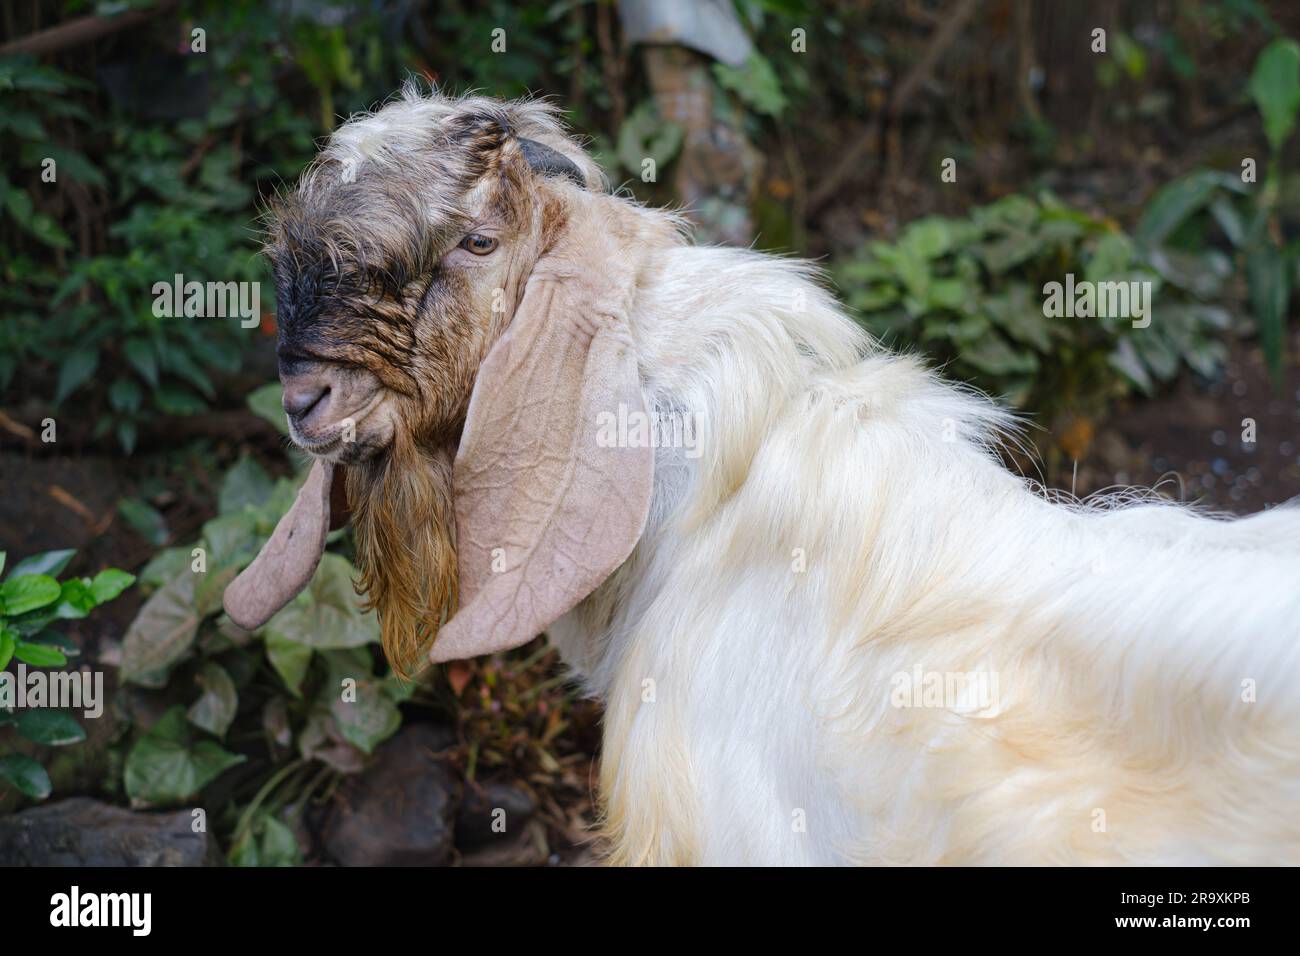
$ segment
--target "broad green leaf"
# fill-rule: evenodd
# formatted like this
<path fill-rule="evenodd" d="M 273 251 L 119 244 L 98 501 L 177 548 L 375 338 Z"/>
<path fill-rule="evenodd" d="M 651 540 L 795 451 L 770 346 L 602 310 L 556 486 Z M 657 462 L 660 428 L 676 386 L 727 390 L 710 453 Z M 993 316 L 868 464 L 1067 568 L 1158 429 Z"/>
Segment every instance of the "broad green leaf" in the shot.
<path fill-rule="evenodd" d="M 39 800 L 47 798 L 52 791 L 52 785 L 49 777 L 44 768 L 32 758 L 21 754 L 10 754 L 0 757 L 0 780 L 13 786 L 26 796 Z"/>
<path fill-rule="evenodd" d="M 123 377 L 115 380 L 110 387 L 108 392 L 110 403 L 116 411 L 134 414 L 139 410 L 143 397 L 143 391 L 136 379 Z"/>
<path fill-rule="evenodd" d="M 245 505 L 256 507 L 265 503 L 272 493 L 273 483 L 267 473 L 251 456 L 245 455 L 228 472 L 223 480 L 219 495 L 219 511 L 223 514 L 244 509 Z"/>
<path fill-rule="evenodd" d="M 142 587 L 154 591 L 181 573 L 192 574 L 193 559 L 192 548 L 177 547 L 164 549 L 156 554 L 140 572 L 139 582 Z M 201 540 L 195 547 L 206 547 Z"/>
<path fill-rule="evenodd" d="M 76 552 L 74 548 L 40 553 L 24 559 L 13 566 L 9 573 L 8 578 L 15 578 L 25 574 L 43 574 L 57 577 L 64 571 Z"/>
<path fill-rule="evenodd" d="M 165 520 L 159 511 L 140 498 L 126 497 L 118 501 L 118 511 L 133 529 L 151 545 L 160 546 L 165 543 L 169 535 Z"/>
<path fill-rule="evenodd" d="M 286 867 L 297 866 L 302 862 L 301 851 L 292 829 L 276 817 L 268 814 L 262 818 L 262 836 L 260 842 L 260 866 Z"/>
<path fill-rule="evenodd" d="M 130 338 L 124 345 L 123 350 L 128 360 L 132 366 L 151 387 L 157 388 L 159 384 L 159 373 L 157 355 L 154 345 L 146 338 Z"/>
<path fill-rule="evenodd" d="M 301 696 L 301 686 L 307 672 L 313 653 L 312 648 L 269 630 L 265 638 L 265 648 L 268 659 L 288 689 L 296 696 Z"/>
<path fill-rule="evenodd" d="M 125 788 L 133 806 L 142 807 L 177 804 L 190 798 L 227 769 L 245 761 L 244 755 L 229 753 L 210 740 L 195 740 L 187 724 L 185 707 L 179 705 L 170 709 L 132 748 L 126 760 L 125 775 Z"/>
<path fill-rule="evenodd" d="M 932 260 L 941 257 L 953 247 L 953 231 L 948 221 L 938 217 L 930 217 L 913 222 L 904 229 L 899 244 L 923 259 Z"/>
<path fill-rule="evenodd" d="M 109 568 L 98 573 L 91 582 L 91 587 L 96 601 L 100 604 L 106 603 L 114 599 L 134 583 L 135 576 L 119 569 Z"/>
<path fill-rule="evenodd" d="M 8 628 L 0 629 L 0 672 L 4 669 L 12 658 L 16 647 L 17 638 L 15 632 Z"/>
<path fill-rule="evenodd" d="M 642 165 L 645 160 L 653 160 L 657 167 L 663 167 L 673 159 L 680 147 L 683 135 L 681 127 L 660 117 L 652 100 L 645 100 L 628 114 L 618 132 L 617 143 L 617 154 L 624 167 L 638 175 L 642 173 Z"/>
<path fill-rule="evenodd" d="M 1149 247 L 1159 246 L 1184 223 L 1208 204 L 1215 196 L 1221 184 L 1221 176 L 1217 172 L 1201 170 L 1175 180 L 1160 189 L 1148 204 L 1135 230 L 1135 238 L 1143 245 Z"/>
<path fill-rule="evenodd" d="M 250 393 L 246 401 L 249 408 L 256 414 L 269 422 L 283 435 L 287 436 L 289 432 L 288 422 L 282 404 L 283 388 L 277 381 L 261 387 Z"/>
<path fill-rule="evenodd" d="M 181 574 L 167 583 L 150 597 L 129 627 L 123 640 L 121 671 L 124 680 L 148 686 L 164 686 L 167 672 L 190 652 L 201 620 L 194 606 L 195 574 Z"/>
<path fill-rule="evenodd" d="M 244 510 L 221 515 L 203 524 L 202 535 L 208 546 L 208 564 L 209 570 L 227 565 L 249 561 L 255 556 L 263 541 L 258 532 L 257 516 L 250 511 Z"/>
<path fill-rule="evenodd" d="M 206 661 L 195 679 L 202 689 L 199 699 L 189 708 L 188 719 L 196 726 L 218 737 L 224 737 L 236 714 L 238 702 L 238 696 L 234 683 L 227 671 L 214 661 Z"/>
<path fill-rule="evenodd" d="M 26 573 L 21 576 L 12 576 L 0 584 L 0 607 L 6 615 L 12 617 L 43 607 L 56 601 L 60 597 L 61 589 L 57 580 L 46 574 L 32 574 Z"/>
<path fill-rule="evenodd" d="M 1294 130 L 1297 111 L 1300 107 L 1300 44 L 1291 39 L 1279 37 L 1269 44 L 1258 57 L 1248 85 L 1248 89 L 1262 116 L 1266 135 L 1273 150 L 1278 151 Z"/>
<path fill-rule="evenodd" d="M 733 92 L 748 106 L 757 113 L 770 116 L 778 116 L 785 111 L 788 102 L 776 72 L 768 61 L 755 50 L 741 67 L 734 67 L 721 63 L 713 64 L 713 74 L 721 86 Z"/>
<path fill-rule="evenodd" d="M 397 731 L 401 723 L 401 716 L 396 706 L 385 691 L 381 682 L 369 677 L 355 680 L 355 700 L 343 700 L 342 688 L 338 683 L 327 689 L 333 696 L 330 705 L 330 711 L 343 737 L 350 743 L 368 754 L 380 743 Z"/>
<path fill-rule="evenodd" d="M 95 372 L 99 363 L 99 350 L 93 347 L 85 347 L 77 350 L 68 355 L 63 361 L 60 368 L 54 401 L 56 405 L 60 403 L 68 396 L 82 386 Z"/>
<path fill-rule="evenodd" d="M 64 746 L 85 740 L 87 734 L 77 720 L 65 711 L 40 708 L 19 710 L 16 715 L 16 726 L 19 733 L 28 740 L 47 746 Z"/>
<path fill-rule="evenodd" d="M 38 643 L 19 640 L 15 643 L 14 656 L 25 663 L 37 667 L 62 667 L 67 664 L 67 659 L 63 651 L 59 647 Z"/>
<path fill-rule="evenodd" d="M 1095 282 L 1116 278 L 1130 270 L 1134 254 L 1133 242 L 1125 235 L 1118 233 L 1107 233 L 1100 238 L 1087 264 L 1085 280 Z"/>

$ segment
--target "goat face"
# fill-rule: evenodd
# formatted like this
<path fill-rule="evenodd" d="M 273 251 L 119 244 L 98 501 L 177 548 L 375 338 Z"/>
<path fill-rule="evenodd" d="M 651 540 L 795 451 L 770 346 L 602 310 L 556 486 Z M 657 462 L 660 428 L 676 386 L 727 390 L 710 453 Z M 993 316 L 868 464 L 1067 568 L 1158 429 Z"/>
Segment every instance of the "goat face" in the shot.
<path fill-rule="evenodd" d="M 540 253 L 545 218 L 559 216 L 560 204 L 547 202 L 532 182 L 529 141 L 509 135 L 509 117 L 479 111 L 455 116 L 426 131 L 426 139 L 414 149 L 367 152 L 366 134 L 343 127 L 294 192 L 275 209 L 270 250 L 276 276 L 280 374 L 292 438 L 303 451 L 338 462 L 357 463 L 384 453 L 403 430 L 413 443 L 426 446 L 454 443 L 462 426 L 477 367 L 507 320 Z"/>
<path fill-rule="evenodd" d="M 399 674 L 416 662 L 460 597 L 462 605 L 439 638 L 435 659 L 470 656 L 525 643 L 588 594 L 626 559 L 642 531 L 650 503 L 652 455 L 648 447 L 608 448 L 594 440 L 597 416 L 643 405 L 627 316 L 644 248 L 633 208 L 591 193 L 600 175 L 542 104 L 417 97 L 407 92 L 402 101 L 341 127 L 294 191 L 273 209 L 270 247 L 277 283 L 280 370 L 293 440 L 317 460 L 296 502 L 261 553 L 226 591 L 225 606 L 236 623 L 258 628 L 308 583 L 322 551 L 334 504 L 345 497 L 356 525 L 360 587 L 379 614 L 385 651 Z"/>

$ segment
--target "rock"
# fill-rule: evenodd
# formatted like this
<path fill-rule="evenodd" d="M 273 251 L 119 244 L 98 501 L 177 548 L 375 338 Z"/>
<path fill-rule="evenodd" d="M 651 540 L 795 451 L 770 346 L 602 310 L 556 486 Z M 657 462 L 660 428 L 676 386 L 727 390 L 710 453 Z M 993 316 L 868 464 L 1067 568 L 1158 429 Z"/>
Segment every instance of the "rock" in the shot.
<path fill-rule="evenodd" d="M 454 839 L 454 821 L 461 782 L 437 754 L 454 743 L 454 736 L 446 729 L 427 724 L 411 724 L 377 749 L 373 764 L 341 786 L 322 838 L 327 855 L 343 866 L 422 866 L 446 864 L 450 860 Z"/>
<path fill-rule="evenodd" d="M 461 867 L 531 867 L 548 865 L 551 858 L 545 827 L 538 820 L 532 820 L 501 834 L 494 834 L 491 842 L 476 846 L 462 853 L 458 862 Z"/>
<path fill-rule="evenodd" d="M 455 829 L 455 845 L 462 850 L 505 842 L 503 838 L 519 834 L 536 811 L 536 802 L 532 795 L 518 787 L 507 784 L 494 783 L 479 787 L 467 786 L 456 820 Z"/>
<path fill-rule="evenodd" d="M 193 832 L 191 809 L 168 812 L 140 812 L 114 806 L 84 796 L 30 808 L 0 821 L 0 866 L 193 866 L 216 865 L 221 862 L 220 851 L 208 832 Z"/>

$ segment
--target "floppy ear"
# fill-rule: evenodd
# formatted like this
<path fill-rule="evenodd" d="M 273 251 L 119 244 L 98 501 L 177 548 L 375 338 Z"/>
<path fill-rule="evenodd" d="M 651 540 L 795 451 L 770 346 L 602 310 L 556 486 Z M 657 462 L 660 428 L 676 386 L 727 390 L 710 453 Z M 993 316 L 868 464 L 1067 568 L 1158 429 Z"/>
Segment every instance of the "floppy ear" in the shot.
<path fill-rule="evenodd" d="M 227 587 L 223 596 L 223 606 L 232 620 L 247 631 L 259 628 L 307 586 L 323 554 L 327 532 L 346 522 L 347 510 L 342 468 L 318 459 L 314 463 L 290 510 L 280 519 L 271 537 L 251 564 Z M 331 521 L 332 513 L 338 522 Z"/>
<path fill-rule="evenodd" d="M 641 535 L 648 513 L 652 489 L 653 449 L 605 447 L 596 440 L 602 414 L 643 412 L 645 406 L 622 297 L 577 268 L 580 277 L 536 269 L 510 325 L 488 355 L 478 373 L 453 471 L 459 574 L 459 610 L 437 635 L 430 656 L 435 663 L 513 648 L 528 642 L 597 588 L 627 559 Z"/>

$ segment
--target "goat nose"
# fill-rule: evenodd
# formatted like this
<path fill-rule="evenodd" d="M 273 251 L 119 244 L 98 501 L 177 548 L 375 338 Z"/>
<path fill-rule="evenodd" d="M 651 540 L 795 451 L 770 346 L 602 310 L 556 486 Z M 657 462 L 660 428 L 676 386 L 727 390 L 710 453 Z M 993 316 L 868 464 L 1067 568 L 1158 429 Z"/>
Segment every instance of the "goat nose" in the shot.
<path fill-rule="evenodd" d="M 316 382 L 297 382 L 286 384 L 283 393 L 283 408 L 290 417 L 296 420 L 300 420 L 307 416 L 310 412 L 329 392 L 329 386 Z"/>

